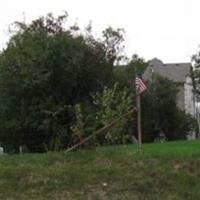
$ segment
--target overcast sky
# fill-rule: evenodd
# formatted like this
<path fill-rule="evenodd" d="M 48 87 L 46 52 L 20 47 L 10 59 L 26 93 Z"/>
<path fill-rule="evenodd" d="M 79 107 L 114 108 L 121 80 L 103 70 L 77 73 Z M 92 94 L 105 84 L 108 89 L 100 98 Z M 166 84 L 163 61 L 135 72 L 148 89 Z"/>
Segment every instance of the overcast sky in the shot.
<path fill-rule="evenodd" d="M 64 10 L 68 12 L 69 16 L 69 20 L 72 24 L 76 22 L 83 28 L 88 24 L 91 19 L 94 33 L 98 34 L 109 25 L 115 28 L 124 28 L 126 32 L 126 46 L 125 50 L 126 54 L 129 58 L 132 54 L 136 53 L 143 57 L 147 60 L 156 57 L 161 59 L 165 62 L 189 62 L 191 55 L 195 53 L 200 43 L 200 0 L 115 0 L 32 0 L 7 0 L 1 2 L 0 11 L 0 48 L 4 47 L 9 37 L 8 32 L 8 25 L 17 20 L 24 20 L 23 13 L 25 13 L 26 22 L 30 22 L 32 20 L 51 12 L 55 14 L 61 14 Z"/>

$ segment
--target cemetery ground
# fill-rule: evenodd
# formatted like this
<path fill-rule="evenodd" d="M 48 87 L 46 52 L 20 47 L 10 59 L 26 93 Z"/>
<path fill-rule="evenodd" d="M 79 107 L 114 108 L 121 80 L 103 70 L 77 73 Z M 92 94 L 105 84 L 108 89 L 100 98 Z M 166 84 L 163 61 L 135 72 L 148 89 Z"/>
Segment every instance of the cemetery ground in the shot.
<path fill-rule="evenodd" d="M 73 199 L 78 200 L 124 200 L 158 200 L 162 199 L 169 200 L 200 199 L 200 141 L 182 141 L 178 142 L 173 142 L 154 144 L 145 144 L 143 147 L 143 153 L 139 154 L 136 145 L 126 145 L 99 147 L 87 150 L 80 150 L 67 154 L 63 152 L 52 152 L 40 154 L 4 155 L 0 156 L 0 199 L 5 200 L 45 200 L 49 199 L 56 200 L 69 200 Z"/>

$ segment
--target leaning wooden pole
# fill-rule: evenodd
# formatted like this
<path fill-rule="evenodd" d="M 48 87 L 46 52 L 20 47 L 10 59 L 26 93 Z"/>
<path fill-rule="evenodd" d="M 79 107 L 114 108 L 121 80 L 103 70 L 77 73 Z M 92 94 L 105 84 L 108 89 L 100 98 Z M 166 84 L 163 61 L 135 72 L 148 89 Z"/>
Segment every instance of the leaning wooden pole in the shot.
<path fill-rule="evenodd" d="M 120 117 L 117 119 L 113 121 L 107 125 L 100 129 L 94 132 L 94 133 L 87 137 L 83 139 L 83 140 L 71 147 L 66 150 L 65 153 L 68 153 L 76 149 L 91 139 L 95 136 L 99 135 L 105 132 L 111 128 L 122 118 L 124 118 L 128 116 L 137 110 L 135 109 L 137 108 L 132 108 L 132 109 L 128 111 Z"/>

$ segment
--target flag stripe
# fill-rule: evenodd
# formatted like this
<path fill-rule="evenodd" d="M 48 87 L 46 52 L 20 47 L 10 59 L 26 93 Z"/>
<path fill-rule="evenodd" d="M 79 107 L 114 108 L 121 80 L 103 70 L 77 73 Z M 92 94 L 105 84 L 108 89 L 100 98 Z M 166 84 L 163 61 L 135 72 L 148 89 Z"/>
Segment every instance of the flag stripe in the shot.
<path fill-rule="evenodd" d="M 136 89 L 138 93 L 142 93 L 147 87 L 146 86 L 142 80 L 141 78 L 137 77 L 136 77 L 135 81 Z"/>

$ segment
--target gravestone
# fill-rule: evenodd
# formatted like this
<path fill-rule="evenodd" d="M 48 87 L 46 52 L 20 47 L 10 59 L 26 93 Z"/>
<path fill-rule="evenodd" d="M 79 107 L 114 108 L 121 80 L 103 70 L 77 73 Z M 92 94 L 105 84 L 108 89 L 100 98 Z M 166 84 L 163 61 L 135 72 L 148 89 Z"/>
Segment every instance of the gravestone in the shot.
<path fill-rule="evenodd" d="M 4 148 L 0 146 L 0 155 L 4 154 Z"/>

